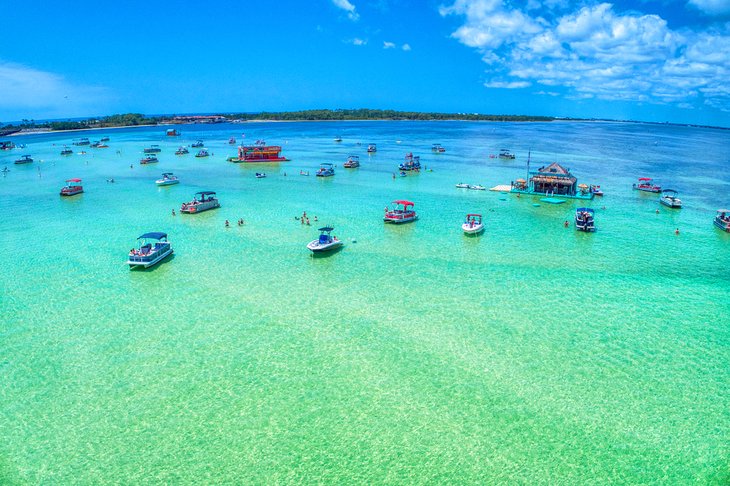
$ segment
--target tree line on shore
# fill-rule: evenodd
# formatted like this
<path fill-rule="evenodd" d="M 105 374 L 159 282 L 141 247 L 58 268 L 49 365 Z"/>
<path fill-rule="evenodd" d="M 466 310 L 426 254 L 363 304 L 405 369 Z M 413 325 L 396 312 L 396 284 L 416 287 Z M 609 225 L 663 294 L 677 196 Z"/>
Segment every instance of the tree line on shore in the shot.
<path fill-rule="evenodd" d="M 331 121 L 376 120 L 427 121 L 448 120 L 481 121 L 509 121 L 513 122 L 552 121 L 553 117 L 521 115 L 485 115 L 481 114 L 421 112 L 371 109 L 321 109 L 294 111 L 246 113 L 234 113 L 223 115 L 226 119 L 233 121 Z M 148 116 L 138 113 L 127 113 L 83 120 L 51 121 L 39 121 L 24 119 L 20 123 L 6 124 L 0 123 L 0 133 L 4 134 L 27 130 L 77 130 L 110 127 L 154 125 L 168 123 L 181 122 L 173 116 Z"/>

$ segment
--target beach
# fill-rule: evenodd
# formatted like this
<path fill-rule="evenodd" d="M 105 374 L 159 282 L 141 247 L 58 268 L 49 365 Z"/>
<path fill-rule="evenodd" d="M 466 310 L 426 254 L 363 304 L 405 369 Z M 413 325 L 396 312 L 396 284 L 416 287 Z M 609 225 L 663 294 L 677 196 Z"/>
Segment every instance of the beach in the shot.
<path fill-rule="evenodd" d="M 712 227 L 715 210 L 730 205 L 726 130 L 628 123 L 377 122 L 373 121 L 176 125 L 181 137 L 165 137 L 165 126 L 107 129 L 109 149 L 71 146 L 71 140 L 94 132 L 30 134 L 22 137 L 34 164 L 13 165 L 21 150 L 0 152 L 0 166 L 11 169 L 1 179 L 0 264 L 14 273 L 0 282 L 1 329 L 0 422 L 6 439 L 0 445 L 0 483 L 190 482 L 307 483 L 619 483 L 724 484 L 729 477 L 730 411 L 729 386 L 730 236 Z M 601 185 L 605 197 L 550 206 L 532 197 L 454 188 L 459 181 L 493 187 L 526 177 L 528 152 L 532 169 L 558 161 L 583 183 Z M 139 234 L 166 231 L 176 254 L 149 271 L 130 271 L 124 261 Z M 270 165 L 226 163 L 237 152 L 229 137 L 249 143 L 263 138 L 291 161 Z M 685 207 L 675 211 L 658 205 L 658 196 L 635 192 L 630 186 L 644 175 L 678 191 Z M 346 247 L 330 257 L 313 258 L 305 245 L 317 237 L 319 224 L 332 226 Z M 413 201 L 420 220 L 406 225 L 383 225 L 383 207 L 398 199 Z M 222 208 L 195 215 L 179 214 L 180 205 L 204 190 L 216 191 Z M 595 210 L 596 233 L 584 234 L 562 224 L 584 203 Z M 465 237 L 460 227 L 467 213 L 482 213 L 486 229 L 480 237 Z M 174 156 L 175 148 L 202 139 L 212 157 Z M 430 170 L 393 178 L 408 151 Z M 62 199 L 58 193 L 66 178 L 82 178 L 84 194 Z M 160 144 L 159 164 L 139 165 L 144 146 Z M 182 183 L 165 188 L 154 185 L 162 172 L 174 172 Z M 321 162 L 337 164 L 334 178 L 313 177 Z M 511 162 L 488 156 L 505 148 L 517 154 Z M 359 169 L 341 168 L 350 154 L 361 156 Z M 305 210 L 312 220 L 310 227 L 296 219 Z M 447 148 L 443 155 L 430 151 L 435 142 Z M 378 144 L 376 154 L 366 154 L 368 143 Z M 75 155 L 58 155 L 65 144 Z"/>

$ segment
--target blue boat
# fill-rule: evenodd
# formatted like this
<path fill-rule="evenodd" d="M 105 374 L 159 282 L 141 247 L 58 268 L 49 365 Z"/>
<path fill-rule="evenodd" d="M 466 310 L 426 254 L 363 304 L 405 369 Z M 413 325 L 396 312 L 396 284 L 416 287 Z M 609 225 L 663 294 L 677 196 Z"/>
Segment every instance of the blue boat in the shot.
<path fill-rule="evenodd" d="M 321 164 L 320 165 L 320 169 L 317 171 L 316 176 L 319 177 L 327 177 L 334 176 L 335 174 L 333 164 L 329 163 L 323 163 Z"/>
<path fill-rule="evenodd" d="M 575 224 L 576 230 L 580 231 L 589 232 L 594 232 L 596 229 L 594 223 L 594 210 L 590 208 L 583 207 L 576 209 L 575 220 Z"/>
<path fill-rule="evenodd" d="M 419 171 L 421 166 L 420 161 L 420 156 L 415 156 L 411 153 L 408 153 L 405 157 L 405 161 L 399 165 L 399 170 L 404 171 Z"/>
<path fill-rule="evenodd" d="M 147 268 L 160 262 L 169 255 L 173 253 L 170 242 L 167 239 L 167 234 L 162 232 L 149 232 L 138 237 L 139 247 L 132 249 L 129 253 L 127 264 L 132 268 L 139 267 Z"/>

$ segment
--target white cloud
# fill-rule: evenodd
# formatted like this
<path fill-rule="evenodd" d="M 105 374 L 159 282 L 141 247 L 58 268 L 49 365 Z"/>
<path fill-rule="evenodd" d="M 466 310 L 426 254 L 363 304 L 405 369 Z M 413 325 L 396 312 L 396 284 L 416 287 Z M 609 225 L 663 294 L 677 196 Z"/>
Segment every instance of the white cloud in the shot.
<path fill-rule="evenodd" d="M 395 43 L 386 41 L 384 41 L 383 44 L 383 48 L 386 49 L 391 49 L 396 47 Z"/>
<path fill-rule="evenodd" d="M 406 43 L 402 45 L 402 50 L 405 51 L 410 51 L 412 50 L 410 45 L 407 43 Z"/>
<path fill-rule="evenodd" d="M 19 64 L 5 62 L 0 60 L 0 113 L 3 117 L 40 118 L 49 118 L 83 116 L 102 112 L 110 102 L 110 92 L 106 88 L 73 84 L 57 74 L 40 70 Z"/>
<path fill-rule="evenodd" d="M 347 42 L 352 44 L 356 46 L 362 46 L 367 45 L 367 39 L 355 38 L 348 41 Z"/>
<path fill-rule="evenodd" d="M 348 16 L 351 20 L 356 21 L 359 19 L 359 15 L 356 11 L 356 7 L 348 0 L 332 0 L 333 4 L 337 7 L 347 12 Z"/>
<path fill-rule="evenodd" d="M 730 0 L 689 0 L 688 4 L 711 16 L 722 16 L 730 14 Z"/>
<path fill-rule="evenodd" d="M 568 97 L 578 99 L 593 98 L 676 104 L 694 102 L 730 111 L 730 92 L 725 87 L 730 76 L 730 24 L 719 27 L 717 31 L 700 33 L 684 30 L 680 32 L 670 29 L 666 21 L 657 15 L 644 15 L 635 12 L 617 13 L 611 4 L 605 3 L 583 8 L 547 19 L 542 17 L 531 18 L 528 13 L 516 10 L 499 0 L 456 0 L 454 4 L 440 9 L 441 15 L 456 15 L 464 17 L 464 23 L 452 33 L 452 37 L 481 53 L 483 62 L 491 66 L 485 86 L 505 88 L 525 87 L 535 83 L 545 86 L 568 88 Z"/>

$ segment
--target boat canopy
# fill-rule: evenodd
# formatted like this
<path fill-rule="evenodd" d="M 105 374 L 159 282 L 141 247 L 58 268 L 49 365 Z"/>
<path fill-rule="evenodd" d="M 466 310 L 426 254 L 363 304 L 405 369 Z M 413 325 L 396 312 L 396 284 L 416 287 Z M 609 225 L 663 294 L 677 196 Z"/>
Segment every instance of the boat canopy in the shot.
<path fill-rule="evenodd" d="M 324 166 L 331 167 L 334 165 L 331 163 L 321 163 L 320 166 Z"/>
<path fill-rule="evenodd" d="M 477 217 L 481 218 L 483 216 L 480 214 L 475 213 L 474 213 L 467 214 L 467 218 L 473 217 Z"/>
<path fill-rule="evenodd" d="M 642 177 L 637 180 L 642 181 L 650 181 L 654 180 L 652 178 Z"/>
<path fill-rule="evenodd" d="M 162 174 L 163 178 L 165 176 L 172 176 L 173 174 L 174 173 L 166 172 Z"/>
<path fill-rule="evenodd" d="M 77 178 L 73 178 L 73 179 L 66 180 L 67 183 L 72 182 L 77 183 L 81 182 L 81 179 Z"/>
<path fill-rule="evenodd" d="M 583 208 L 578 208 L 577 207 L 576 212 L 585 212 L 594 213 L 594 211 L 592 208 L 588 208 L 582 207 Z"/>
<path fill-rule="evenodd" d="M 214 191 L 201 191 L 194 194 L 197 195 L 205 195 L 203 196 L 210 195 L 214 195 L 217 193 Z"/>
<path fill-rule="evenodd" d="M 146 233 L 137 238 L 140 239 L 155 239 L 160 240 L 167 237 L 167 234 L 163 232 L 149 232 L 151 233 Z"/>
<path fill-rule="evenodd" d="M 396 200 L 392 202 L 396 204 L 400 204 L 406 207 L 410 206 L 414 206 L 414 203 L 406 200 Z"/>
<path fill-rule="evenodd" d="M 323 232 L 331 232 L 335 228 L 326 226 L 326 227 L 319 228 L 318 231 Z"/>
<path fill-rule="evenodd" d="M 667 193 L 678 194 L 678 191 L 677 191 L 673 189 L 663 189 L 662 193 Z"/>
<path fill-rule="evenodd" d="M 720 213 L 730 213 L 730 210 L 726 209 L 718 209 L 717 212 Z"/>

